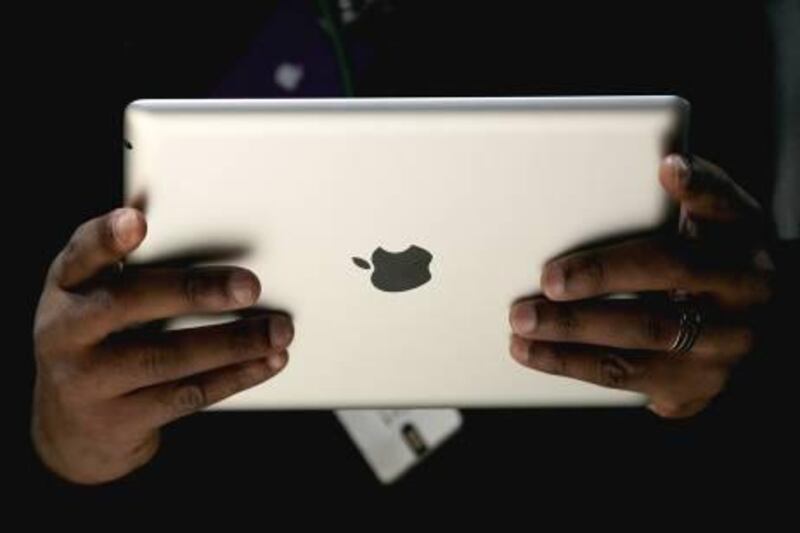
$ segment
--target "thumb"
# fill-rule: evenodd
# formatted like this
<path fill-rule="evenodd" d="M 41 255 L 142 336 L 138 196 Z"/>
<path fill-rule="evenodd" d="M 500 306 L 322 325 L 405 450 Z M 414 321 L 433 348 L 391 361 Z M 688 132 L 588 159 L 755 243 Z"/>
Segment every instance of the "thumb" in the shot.
<path fill-rule="evenodd" d="M 761 218 L 761 210 L 757 201 L 729 177 L 725 171 L 716 165 L 696 156 L 686 157 L 676 154 L 670 154 L 662 160 L 659 172 L 659 178 L 662 186 L 673 199 L 681 204 L 681 211 L 694 221 L 732 222 L 739 221 L 754 221 Z"/>

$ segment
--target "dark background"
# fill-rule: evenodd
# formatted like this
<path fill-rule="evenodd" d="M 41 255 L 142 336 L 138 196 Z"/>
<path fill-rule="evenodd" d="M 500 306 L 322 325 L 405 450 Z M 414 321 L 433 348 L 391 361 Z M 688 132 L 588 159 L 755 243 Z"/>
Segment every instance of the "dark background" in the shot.
<path fill-rule="evenodd" d="M 726 392 L 704 413 L 688 421 L 664 421 L 641 409 L 466 410 L 463 431 L 395 486 L 381 488 L 331 412 L 240 413 L 203 413 L 165 428 L 161 452 L 151 464 L 127 478 L 103 487 L 74 487 L 58 480 L 40 466 L 26 440 L 25 479 L 39 499 L 53 503 L 173 501 L 294 502 L 431 503 L 444 497 L 477 498 L 503 506 L 520 499 L 535 508 L 538 501 L 581 497 L 680 502 L 728 492 L 739 496 L 761 493 L 786 472 L 789 461 L 785 410 L 790 394 L 778 384 L 772 362 L 784 349 L 776 339 L 740 369 Z M 626 94 L 675 93 L 693 104 L 691 150 L 719 163 L 768 207 L 774 174 L 774 155 L 772 47 L 762 3 L 642 2 L 639 7 L 579 2 L 423 2 L 398 2 L 390 16 L 371 17 L 346 30 L 345 41 L 357 49 L 356 96 Z M 36 113 L 15 135 L 34 147 L 18 154 L 26 160 L 21 179 L 28 186 L 29 208 L 11 229 L 26 256 L 19 284 L 21 311 L 14 312 L 20 326 L 10 328 L 20 347 L 14 352 L 14 379 L 22 382 L 20 434 L 28 435 L 30 393 L 34 372 L 29 333 L 43 272 L 76 225 L 119 204 L 121 197 L 121 117 L 124 105 L 136 98 L 203 97 L 213 93 L 280 7 L 276 1 L 246 10 L 193 4 L 191 9 L 131 9 L 99 21 L 100 12 L 52 14 L 18 80 L 27 98 L 37 98 Z M 329 95 L 338 96 L 335 78 Z"/>

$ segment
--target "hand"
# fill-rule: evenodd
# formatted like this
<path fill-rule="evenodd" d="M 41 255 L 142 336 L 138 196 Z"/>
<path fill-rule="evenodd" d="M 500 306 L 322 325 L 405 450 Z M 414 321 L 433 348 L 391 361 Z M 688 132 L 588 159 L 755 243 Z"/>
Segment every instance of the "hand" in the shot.
<path fill-rule="evenodd" d="M 293 329 L 288 317 L 275 313 L 207 327 L 145 333 L 132 327 L 184 314 L 229 311 L 250 307 L 258 300 L 260 285 L 255 275 L 245 269 L 224 267 L 190 268 L 115 268 L 146 236 L 146 223 L 141 211 L 124 207 L 80 226 L 50 267 L 35 316 L 34 343 L 37 370 L 33 401 L 32 436 L 36 450 L 46 465 L 65 478 L 78 483 L 102 483 L 122 476 L 151 460 L 159 445 L 159 427 L 271 378 L 286 365 Z"/>
<path fill-rule="evenodd" d="M 649 397 L 649 408 L 662 417 L 686 417 L 700 412 L 723 388 L 734 365 L 755 348 L 758 312 L 772 299 L 773 269 L 761 239 L 765 225 L 758 205 L 718 167 L 697 157 L 688 160 L 673 154 L 662 161 L 659 174 L 662 187 L 680 205 L 682 236 L 662 234 L 577 252 L 547 262 L 540 277 L 544 296 L 516 302 L 509 313 L 512 332 L 510 351 L 517 362 L 536 370 L 570 377 L 604 386 L 640 392 Z M 669 352 L 679 330 L 679 307 L 667 296 L 675 291 L 686 293 L 702 312 L 703 323 L 692 349 L 686 353 Z M 639 299 L 604 299 L 600 297 L 617 293 L 639 293 Z"/>

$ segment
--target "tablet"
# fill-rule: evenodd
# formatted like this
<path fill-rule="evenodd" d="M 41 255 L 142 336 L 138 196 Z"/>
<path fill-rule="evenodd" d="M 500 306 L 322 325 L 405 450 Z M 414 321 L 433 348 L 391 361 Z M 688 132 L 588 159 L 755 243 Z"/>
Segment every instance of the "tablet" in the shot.
<path fill-rule="evenodd" d="M 665 218 L 667 202 L 657 178 L 660 159 L 670 150 L 683 149 L 689 104 L 675 96 L 606 97 L 242 100 L 139 100 L 128 105 L 125 115 L 125 196 L 130 199 L 146 195 L 149 233 L 130 261 L 143 262 L 205 250 L 240 249 L 240 257 L 219 262 L 244 266 L 256 272 L 262 284 L 261 306 L 286 311 L 293 317 L 296 331 L 288 366 L 272 380 L 217 404 L 214 409 L 313 409 L 459 406 L 484 407 L 640 405 L 644 396 L 538 372 L 517 364 L 509 354 L 509 306 L 517 299 L 537 292 L 542 264 L 562 251 L 610 235 L 657 227 Z"/>

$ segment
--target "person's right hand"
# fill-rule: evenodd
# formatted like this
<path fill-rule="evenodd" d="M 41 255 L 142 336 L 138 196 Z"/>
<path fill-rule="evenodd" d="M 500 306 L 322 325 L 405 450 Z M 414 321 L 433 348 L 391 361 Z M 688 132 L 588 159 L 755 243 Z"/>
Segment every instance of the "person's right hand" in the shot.
<path fill-rule="evenodd" d="M 154 268 L 128 268 L 118 271 L 115 266 L 142 242 L 147 231 L 143 214 L 134 208 L 122 208 L 82 224 L 50 266 L 35 317 L 34 346 L 37 369 L 33 399 L 32 438 L 39 457 L 52 471 L 73 482 L 92 484 L 115 480 L 151 460 L 159 445 L 159 427 L 269 379 L 285 366 L 288 355 L 286 349 L 293 337 L 293 326 L 286 315 L 272 313 L 219 325 L 145 334 L 117 334 L 140 324 L 185 314 L 230 311 L 252 306 L 259 297 L 260 285 L 254 273 L 234 267 Z"/>

